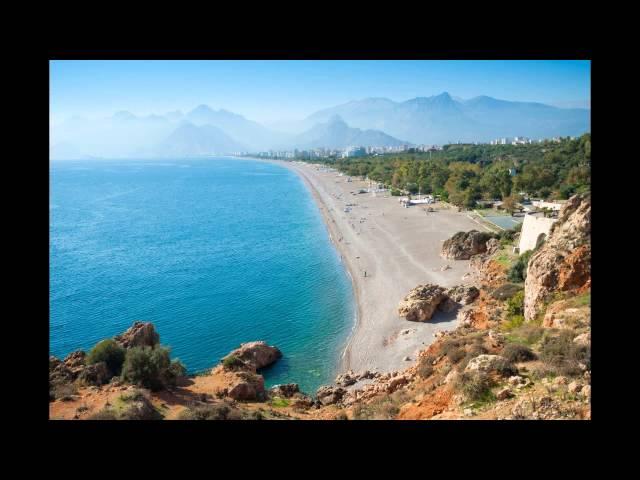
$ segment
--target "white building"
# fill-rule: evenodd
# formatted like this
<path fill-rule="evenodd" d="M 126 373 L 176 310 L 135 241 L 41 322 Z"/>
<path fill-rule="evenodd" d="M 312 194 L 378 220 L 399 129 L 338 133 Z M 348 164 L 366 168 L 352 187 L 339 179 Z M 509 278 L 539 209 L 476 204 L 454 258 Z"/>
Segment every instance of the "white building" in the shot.
<path fill-rule="evenodd" d="M 521 229 L 518 249 L 519 247 L 519 254 L 522 254 L 528 250 L 532 250 L 535 249 L 539 242 L 545 240 L 549 233 L 552 226 L 558 219 L 552 218 L 547 218 L 539 214 L 526 214 Z"/>

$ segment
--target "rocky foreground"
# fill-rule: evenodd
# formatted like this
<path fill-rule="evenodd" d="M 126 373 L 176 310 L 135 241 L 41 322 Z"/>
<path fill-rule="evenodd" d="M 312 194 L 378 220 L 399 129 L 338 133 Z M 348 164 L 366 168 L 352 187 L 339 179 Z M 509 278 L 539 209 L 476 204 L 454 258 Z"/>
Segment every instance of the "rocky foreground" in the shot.
<path fill-rule="evenodd" d="M 472 231 L 459 233 L 443 244 L 443 257 L 468 263 L 474 282 L 447 289 L 434 284 L 418 285 L 399 303 L 399 322 L 429 322 L 437 310 L 457 312 L 458 326 L 454 331 L 438 333 L 432 344 L 405 370 L 384 373 L 375 371 L 345 372 L 336 378 L 334 384 L 321 387 L 313 396 L 300 392 L 297 384 L 280 385 L 266 390 L 260 371 L 283 356 L 278 348 L 259 341 L 242 344 L 202 376 L 185 376 L 183 367 L 163 354 L 159 336 L 151 323 L 136 322 L 129 330 L 87 353 L 78 351 L 61 360 L 50 357 L 50 418 L 55 419 L 375 419 L 591 419 L 590 321 L 591 252 L 589 196 L 575 196 L 566 203 L 546 242 L 532 254 L 520 279 L 512 272 L 522 258 L 510 253 L 517 237 L 497 237 Z"/>

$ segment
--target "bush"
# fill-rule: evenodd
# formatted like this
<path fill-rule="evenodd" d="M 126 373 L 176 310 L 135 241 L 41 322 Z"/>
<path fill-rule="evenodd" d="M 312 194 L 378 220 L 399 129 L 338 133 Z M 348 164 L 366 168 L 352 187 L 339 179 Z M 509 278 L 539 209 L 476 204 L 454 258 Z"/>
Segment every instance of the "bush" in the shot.
<path fill-rule="evenodd" d="M 232 370 L 232 369 L 244 366 L 244 363 L 237 357 L 233 355 L 228 355 L 230 356 L 225 357 L 222 362 L 225 369 L 229 369 Z"/>
<path fill-rule="evenodd" d="M 529 260 L 534 251 L 532 250 L 528 250 L 519 256 L 516 261 L 510 269 L 507 276 L 510 281 L 520 283 L 525 281 L 526 277 L 526 273 Z"/>
<path fill-rule="evenodd" d="M 200 405 L 191 407 L 184 410 L 178 415 L 178 420 L 238 420 L 242 419 L 242 416 L 238 409 L 233 408 L 225 403 L 221 403 L 213 405 Z"/>
<path fill-rule="evenodd" d="M 509 377 L 517 375 L 519 373 L 517 368 L 512 362 L 507 359 L 503 359 L 505 360 L 500 360 L 495 362 L 494 367 L 495 371 L 502 377 Z"/>
<path fill-rule="evenodd" d="M 532 345 L 538 342 L 543 336 L 545 329 L 539 326 L 529 323 L 523 324 L 513 329 L 511 334 L 506 337 L 512 342 L 525 344 Z M 524 322 L 524 318 L 522 316 L 522 322 Z"/>
<path fill-rule="evenodd" d="M 537 358 L 534 352 L 528 347 L 524 345 L 515 343 L 510 343 L 506 345 L 501 354 L 503 356 L 510 362 L 525 362 L 534 360 Z"/>
<path fill-rule="evenodd" d="M 503 329 L 507 331 L 513 330 L 518 328 L 522 326 L 524 323 L 524 316 L 522 315 L 512 315 L 503 325 Z"/>
<path fill-rule="evenodd" d="M 544 337 L 542 342 L 540 356 L 544 363 L 553 368 L 560 375 L 572 376 L 581 375 L 583 370 L 579 365 L 583 364 L 587 370 L 591 370 L 590 357 L 590 345 L 578 345 L 573 342 L 573 333 L 569 331 L 565 331 L 556 336 L 549 335 Z"/>
<path fill-rule="evenodd" d="M 507 312 L 511 315 L 524 315 L 524 290 L 521 290 L 513 296 L 507 300 L 506 305 L 507 303 Z"/>
<path fill-rule="evenodd" d="M 433 374 L 434 370 L 432 363 L 434 361 L 434 357 L 428 356 L 426 357 L 422 357 L 419 362 L 417 369 L 417 372 L 420 377 L 424 379 L 429 377 Z"/>
<path fill-rule="evenodd" d="M 107 366 L 113 375 L 119 375 L 121 372 L 122 366 L 124 362 L 126 353 L 125 349 L 122 347 L 112 339 L 107 339 L 99 342 L 95 345 L 86 357 L 86 364 L 95 364 L 101 362 L 105 362 Z"/>
<path fill-rule="evenodd" d="M 113 410 L 108 408 L 105 408 L 87 417 L 87 420 L 117 420 L 117 418 L 116 414 Z"/>
<path fill-rule="evenodd" d="M 175 373 L 179 368 L 171 362 L 168 348 L 157 345 L 154 347 L 135 347 L 127 350 L 126 356 L 122 369 L 122 376 L 123 380 L 153 390 L 159 390 L 166 387 L 175 385 L 176 378 Z"/>
<path fill-rule="evenodd" d="M 463 343 L 457 340 L 446 340 L 442 345 L 441 349 L 441 353 L 445 355 L 450 361 L 450 362 L 454 364 L 460 361 L 465 356 L 465 352 L 462 347 Z"/>
<path fill-rule="evenodd" d="M 479 372 L 464 372 L 459 376 L 455 386 L 457 390 L 461 392 L 467 401 L 490 401 L 494 399 L 491 389 L 493 384 L 490 378 L 485 373 Z"/>

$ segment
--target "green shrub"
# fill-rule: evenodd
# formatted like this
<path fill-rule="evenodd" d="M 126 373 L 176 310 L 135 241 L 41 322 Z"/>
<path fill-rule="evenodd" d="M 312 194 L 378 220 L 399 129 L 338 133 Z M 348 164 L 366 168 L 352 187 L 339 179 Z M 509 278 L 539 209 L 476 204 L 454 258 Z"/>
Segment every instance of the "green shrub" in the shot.
<path fill-rule="evenodd" d="M 507 307 L 507 312 L 511 315 L 524 315 L 524 290 L 521 290 L 506 301 Z"/>
<path fill-rule="evenodd" d="M 504 360 L 499 360 L 494 363 L 494 369 L 500 376 L 505 377 L 509 377 L 517 375 L 519 374 L 517 367 L 513 363 L 513 362 L 507 359 L 502 359 Z"/>
<path fill-rule="evenodd" d="M 179 367 L 172 365 L 169 354 L 168 348 L 157 345 L 154 347 L 142 346 L 144 347 L 135 347 L 127 350 L 125 360 L 122 369 L 122 380 L 153 390 L 159 390 L 166 387 L 175 385 L 176 377 L 175 372 Z"/>
<path fill-rule="evenodd" d="M 585 365 L 586 369 L 590 370 L 591 366 L 590 359 L 590 345 L 578 345 L 573 342 L 573 332 L 569 331 L 565 331 L 556 336 L 550 335 L 546 335 L 543 339 L 540 352 L 540 358 L 545 364 L 554 369 L 559 375 L 574 376 L 582 374 L 581 364 Z"/>
<path fill-rule="evenodd" d="M 225 369 L 232 369 L 244 366 L 244 363 L 237 357 L 233 355 L 228 355 L 230 356 L 225 357 L 222 362 Z"/>
<path fill-rule="evenodd" d="M 508 318 L 508 319 L 502 326 L 503 330 L 510 331 L 516 329 L 520 327 L 524 324 L 524 316 L 522 315 L 513 315 Z"/>
<path fill-rule="evenodd" d="M 467 401 L 476 401 L 487 402 L 495 399 L 491 391 L 493 384 L 489 376 L 482 372 L 476 372 L 463 372 L 458 378 L 455 385 L 456 390 L 462 393 Z"/>
<path fill-rule="evenodd" d="M 116 414 L 112 409 L 108 408 L 105 408 L 87 417 L 87 420 L 117 420 L 117 416 Z"/>
<path fill-rule="evenodd" d="M 178 419 L 183 420 L 238 420 L 242 419 L 241 412 L 237 409 L 233 408 L 225 402 L 212 405 L 199 405 L 190 407 L 184 410 L 178 415 Z"/>
<path fill-rule="evenodd" d="M 525 345 L 514 343 L 510 343 L 506 345 L 501 354 L 503 356 L 510 362 L 525 362 L 535 360 L 537 357 L 531 349 Z"/>
<path fill-rule="evenodd" d="M 520 283 L 525 281 L 526 277 L 527 268 L 531 255 L 535 252 L 532 250 L 528 250 L 519 256 L 515 263 L 511 267 L 507 275 L 509 281 L 516 282 Z"/>
<path fill-rule="evenodd" d="M 110 371 L 114 375 L 119 375 L 121 371 L 125 358 L 126 352 L 124 348 L 122 347 L 112 339 L 106 339 L 97 343 L 88 354 L 86 358 L 86 364 L 93 364 L 101 362 L 105 362 Z"/>
<path fill-rule="evenodd" d="M 537 325 L 534 325 L 530 323 L 522 324 L 512 329 L 511 333 L 506 337 L 508 341 L 516 343 L 522 343 L 528 345 L 532 345 L 538 342 L 543 336 L 545 329 Z M 522 316 L 522 322 L 524 322 L 524 318 Z"/>

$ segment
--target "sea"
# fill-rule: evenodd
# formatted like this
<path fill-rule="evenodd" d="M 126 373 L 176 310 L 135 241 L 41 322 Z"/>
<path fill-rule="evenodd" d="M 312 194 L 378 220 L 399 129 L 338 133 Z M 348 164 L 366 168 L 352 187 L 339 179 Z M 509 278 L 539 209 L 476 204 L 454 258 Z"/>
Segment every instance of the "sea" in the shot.
<path fill-rule="evenodd" d="M 283 358 L 262 372 L 267 386 L 295 381 L 305 393 L 313 393 L 321 385 L 332 382 L 337 372 L 339 359 L 355 321 L 356 309 L 351 282 L 310 193 L 296 173 L 279 165 L 252 160 L 221 157 L 204 159 L 51 161 L 50 166 L 50 354 L 60 358 L 77 349 L 88 350 L 98 341 L 120 334 L 135 321 L 153 321 L 163 345 L 170 346 L 172 358 L 180 358 L 191 374 L 204 372 L 219 363 L 222 357 L 245 341 L 263 340 L 283 351 Z"/>

